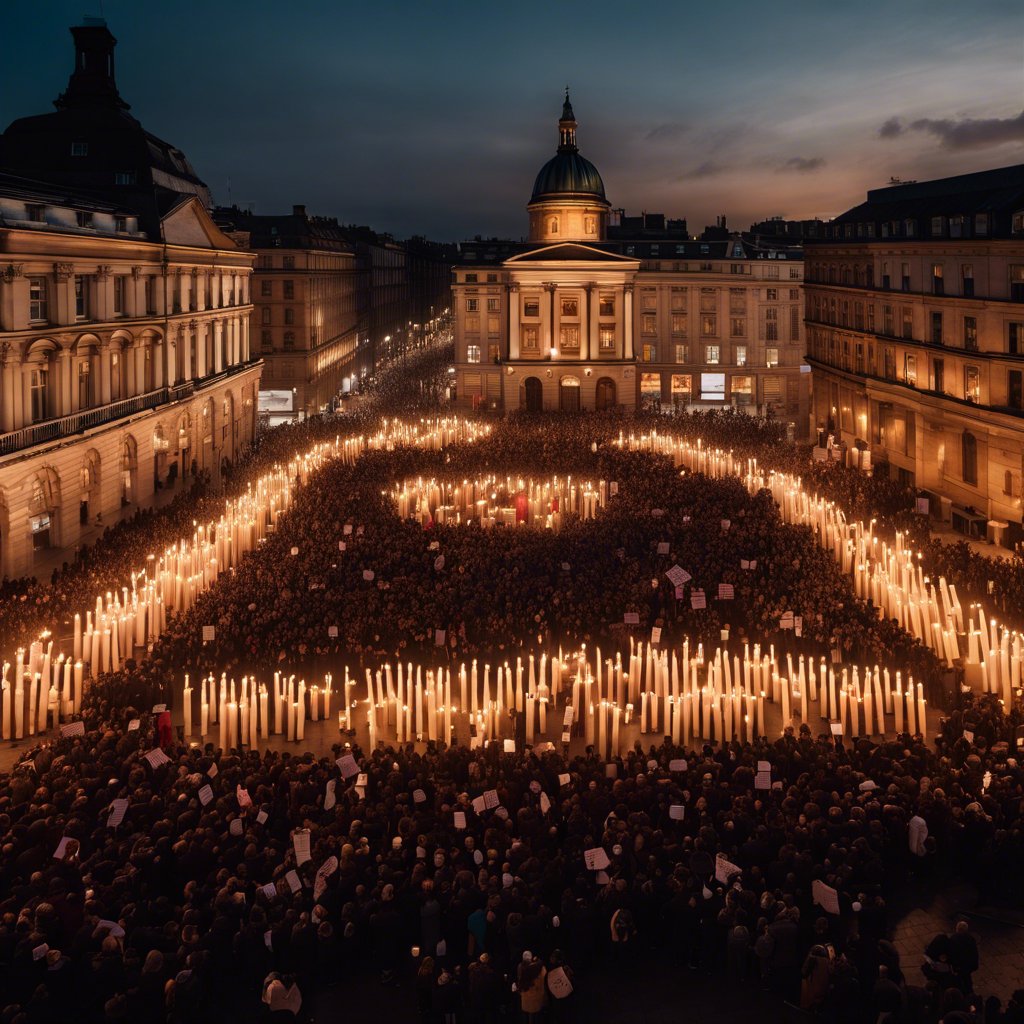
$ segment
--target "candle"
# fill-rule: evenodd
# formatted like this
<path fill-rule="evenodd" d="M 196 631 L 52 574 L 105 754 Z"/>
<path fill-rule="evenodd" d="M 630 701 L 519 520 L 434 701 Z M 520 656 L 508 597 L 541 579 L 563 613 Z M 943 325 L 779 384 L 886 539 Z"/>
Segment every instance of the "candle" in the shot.
<path fill-rule="evenodd" d="M 186 673 L 183 698 L 184 733 L 186 740 L 192 735 L 192 691 L 189 685 L 189 677 Z"/>

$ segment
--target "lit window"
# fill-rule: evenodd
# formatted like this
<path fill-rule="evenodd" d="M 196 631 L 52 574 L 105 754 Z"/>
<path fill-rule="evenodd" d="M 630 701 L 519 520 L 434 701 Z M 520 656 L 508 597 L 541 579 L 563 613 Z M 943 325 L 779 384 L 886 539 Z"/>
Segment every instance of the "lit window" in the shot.
<path fill-rule="evenodd" d="M 720 361 L 720 347 L 717 345 L 707 345 L 705 348 L 705 362 L 710 365 L 717 365 Z"/>
<path fill-rule="evenodd" d="M 481 349 L 479 345 L 469 345 L 467 348 L 467 363 L 480 363 L 481 359 Z"/>
<path fill-rule="evenodd" d="M 744 345 L 737 345 L 735 348 L 735 362 L 737 366 L 745 366 L 747 362 L 747 347 Z"/>
<path fill-rule="evenodd" d="M 657 334 L 657 319 L 656 314 L 644 313 L 641 317 L 641 333 L 646 335 Z"/>
<path fill-rule="evenodd" d="M 688 345 L 684 343 L 679 345 L 678 342 L 675 346 L 675 361 L 678 363 L 686 363 L 689 361 L 688 352 Z"/>
<path fill-rule="evenodd" d="M 746 375 L 732 375 L 730 382 L 730 393 L 735 404 L 746 405 L 751 403 L 753 391 L 753 380 L 752 376 Z"/>
<path fill-rule="evenodd" d="M 577 350 L 579 347 L 579 328 L 575 326 L 561 326 L 559 332 L 560 346 L 563 350 L 568 349 Z"/>
<path fill-rule="evenodd" d="M 978 367 L 969 365 L 964 367 L 964 397 L 967 401 L 975 403 L 980 402 L 980 373 Z"/>
<path fill-rule="evenodd" d="M 776 347 L 766 347 L 766 367 L 773 368 L 779 366 L 779 349 Z"/>
<path fill-rule="evenodd" d="M 615 328 L 612 326 L 606 326 L 602 325 L 599 329 L 599 346 L 602 351 L 612 351 L 615 347 Z"/>
<path fill-rule="evenodd" d="M 521 348 L 525 351 L 537 351 L 539 347 L 539 329 L 535 326 L 523 326 L 521 332 Z"/>
<path fill-rule="evenodd" d="M 477 312 L 479 308 L 479 300 L 476 298 L 466 298 L 466 312 Z"/>
<path fill-rule="evenodd" d="M 498 312 L 500 307 L 499 304 L 499 299 L 495 298 L 487 298 L 487 312 Z"/>
<path fill-rule="evenodd" d="M 656 361 L 657 350 L 657 346 L 653 344 L 644 344 L 642 347 L 642 361 L 649 363 Z"/>
<path fill-rule="evenodd" d="M 39 277 L 31 277 L 29 281 L 30 309 L 30 321 L 35 322 L 44 322 L 48 320 L 48 303 L 47 282 L 45 278 Z"/>

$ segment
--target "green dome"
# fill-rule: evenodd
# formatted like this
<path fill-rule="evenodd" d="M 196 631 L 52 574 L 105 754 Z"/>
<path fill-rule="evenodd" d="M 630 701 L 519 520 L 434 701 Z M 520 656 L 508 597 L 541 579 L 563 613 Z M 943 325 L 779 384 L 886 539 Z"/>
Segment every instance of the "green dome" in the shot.
<path fill-rule="evenodd" d="M 561 197 L 591 197 L 602 203 L 607 204 L 603 182 L 595 166 L 579 154 L 576 142 L 576 122 L 567 90 L 559 124 L 559 146 L 556 155 L 543 166 L 537 176 L 530 201 L 533 202 Z"/>
<path fill-rule="evenodd" d="M 536 178 L 531 198 L 531 202 L 554 197 L 560 195 L 577 195 L 592 196 L 606 203 L 605 191 L 602 178 L 594 165 L 576 152 L 560 151 L 542 167 Z"/>

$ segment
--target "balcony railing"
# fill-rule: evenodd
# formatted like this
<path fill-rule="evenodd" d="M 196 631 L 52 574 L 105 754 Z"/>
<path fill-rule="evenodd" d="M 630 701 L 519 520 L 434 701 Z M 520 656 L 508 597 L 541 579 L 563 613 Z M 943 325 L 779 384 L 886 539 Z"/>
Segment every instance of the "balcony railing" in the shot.
<path fill-rule="evenodd" d="M 255 364 L 258 358 L 201 379 L 163 387 L 143 394 L 65 416 L 43 421 L 0 436 L 0 458 L 47 442 L 70 437 L 96 427 L 169 403 L 190 397 L 198 390 L 216 383 Z"/>

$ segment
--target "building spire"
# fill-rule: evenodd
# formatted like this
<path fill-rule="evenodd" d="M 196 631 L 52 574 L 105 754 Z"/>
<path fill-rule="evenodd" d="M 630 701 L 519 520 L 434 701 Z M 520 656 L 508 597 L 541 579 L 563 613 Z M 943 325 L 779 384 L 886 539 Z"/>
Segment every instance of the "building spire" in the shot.
<path fill-rule="evenodd" d="M 569 96 L 569 89 L 568 84 L 566 87 L 562 113 L 559 123 L 559 133 L 560 137 L 559 152 L 576 153 L 578 149 L 576 142 L 576 130 L 577 124 Z"/>

